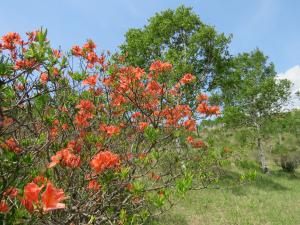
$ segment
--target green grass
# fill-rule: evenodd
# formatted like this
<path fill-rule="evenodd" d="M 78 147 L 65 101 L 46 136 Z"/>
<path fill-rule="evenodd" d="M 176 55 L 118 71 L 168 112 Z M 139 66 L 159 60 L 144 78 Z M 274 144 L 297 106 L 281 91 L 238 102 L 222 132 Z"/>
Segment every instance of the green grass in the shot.
<path fill-rule="evenodd" d="M 228 172 L 226 177 L 222 180 L 223 184 L 220 189 L 208 189 L 197 191 L 192 191 L 182 200 L 156 224 L 163 225 L 216 225 L 214 224 L 247 225 L 300 225 L 300 172 L 290 175 L 280 171 L 273 170 L 270 174 L 262 174 L 258 173 L 257 178 L 253 181 L 249 183 L 241 185 L 236 185 L 231 188 L 226 188 L 231 181 L 234 182 L 241 176 L 236 172 Z"/>

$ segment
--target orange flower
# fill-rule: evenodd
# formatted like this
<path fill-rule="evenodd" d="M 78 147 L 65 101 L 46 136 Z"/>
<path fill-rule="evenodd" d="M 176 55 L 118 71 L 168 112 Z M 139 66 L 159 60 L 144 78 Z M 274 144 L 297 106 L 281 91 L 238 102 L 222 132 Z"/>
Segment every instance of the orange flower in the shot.
<path fill-rule="evenodd" d="M 95 74 L 95 75 L 89 77 L 82 81 L 83 86 L 84 85 L 88 85 L 95 86 L 97 81 L 98 75 L 99 74 Z"/>
<path fill-rule="evenodd" d="M 93 51 L 96 47 L 95 43 L 91 40 L 88 40 L 87 43 L 84 44 L 83 48 L 89 51 Z"/>
<path fill-rule="evenodd" d="M 7 213 L 9 210 L 8 206 L 5 200 L 1 200 L 0 205 L 0 212 L 3 213 Z"/>
<path fill-rule="evenodd" d="M 111 151 L 102 151 L 104 152 L 100 152 L 94 156 L 92 160 L 90 161 L 90 165 L 94 171 L 98 173 L 103 171 L 106 169 L 114 167 L 118 165 L 120 160 L 118 155 L 110 152 Z"/>
<path fill-rule="evenodd" d="M 17 84 L 16 87 L 17 90 L 22 91 L 26 88 L 25 87 L 23 84 Z"/>
<path fill-rule="evenodd" d="M 143 131 L 145 128 L 149 126 L 149 123 L 147 122 L 139 122 L 139 127 L 138 125 L 139 129 L 139 130 Z"/>
<path fill-rule="evenodd" d="M 92 111 L 95 107 L 93 103 L 89 100 L 81 100 L 79 104 L 75 106 L 77 107 L 76 108 L 80 109 L 81 110 Z"/>
<path fill-rule="evenodd" d="M 34 211 L 34 207 L 32 203 L 32 201 L 30 201 L 24 198 L 19 199 L 21 200 L 21 204 L 31 213 Z"/>
<path fill-rule="evenodd" d="M 15 49 L 16 46 L 14 45 L 22 43 L 21 42 L 21 38 L 19 34 L 14 32 L 10 32 L 6 34 L 7 35 L 2 36 L 3 44 L 3 48 L 6 49 L 12 50 Z"/>
<path fill-rule="evenodd" d="M 46 84 L 48 80 L 48 75 L 45 73 L 41 73 L 40 78 L 40 80 L 42 84 Z"/>
<path fill-rule="evenodd" d="M 120 128 L 116 126 L 112 125 L 109 126 L 104 124 L 100 124 L 100 131 L 106 132 L 106 134 L 110 137 L 116 134 L 119 134 L 120 132 Z"/>
<path fill-rule="evenodd" d="M 208 99 L 208 96 L 205 94 L 201 94 L 197 96 L 197 100 L 200 102 L 209 100 Z"/>
<path fill-rule="evenodd" d="M 60 58 L 61 56 L 61 52 L 58 50 L 52 50 L 53 54 L 56 58 Z"/>
<path fill-rule="evenodd" d="M 35 65 L 36 61 L 33 59 L 23 59 L 25 60 L 20 60 L 16 61 L 14 68 L 14 69 L 18 70 L 16 69 L 22 69 L 31 68 Z"/>
<path fill-rule="evenodd" d="M 63 130 L 67 130 L 69 126 L 67 125 L 69 124 L 65 123 L 61 126 Z"/>
<path fill-rule="evenodd" d="M 156 61 L 152 63 L 150 67 L 150 71 L 159 72 L 170 71 L 172 68 L 172 64 L 171 64 L 167 62 Z"/>
<path fill-rule="evenodd" d="M 185 128 L 189 131 L 196 131 L 196 121 L 193 119 L 189 119 L 185 121 L 184 124 Z"/>
<path fill-rule="evenodd" d="M 41 175 L 39 175 L 33 179 L 33 182 L 37 184 L 45 184 L 48 180 L 48 179 Z"/>
<path fill-rule="evenodd" d="M 53 74 L 54 76 L 58 76 L 59 74 L 59 70 L 56 68 L 53 69 Z"/>
<path fill-rule="evenodd" d="M 18 145 L 14 138 L 12 137 L 8 139 L 5 141 L 5 142 L 4 146 L 10 150 L 16 153 L 20 153 L 21 151 L 20 147 L 18 147 Z"/>
<path fill-rule="evenodd" d="M 87 188 L 90 190 L 98 191 L 101 187 L 101 185 L 95 180 L 91 180 L 91 182 L 90 180 Z"/>
<path fill-rule="evenodd" d="M 181 84 L 186 84 L 192 82 L 197 78 L 191 74 L 187 73 L 189 74 L 185 74 L 184 76 L 180 81 Z"/>
<path fill-rule="evenodd" d="M 37 203 L 39 201 L 38 197 L 40 192 L 43 187 L 43 184 L 40 188 L 36 183 L 30 182 L 32 183 L 28 183 L 24 188 L 24 195 L 26 200 Z"/>
<path fill-rule="evenodd" d="M 13 119 L 8 117 L 4 116 L 4 120 L 3 121 L 0 125 L 1 126 L 7 127 L 11 125 L 13 123 Z"/>
<path fill-rule="evenodd" d="M 58 189 L 53 186 L 52 183 L 49 182 L 47 185 L 46 189 L 44 192 L 41 196 L 43 205 L 43 209 L 45 212 L 56 209 L 61 209 L 65 208 L 65 204 L 59 202 L 65 200 L 66 198 L 62 189 Z"/>
<path fill-rule="evenodd" d="M 3 194 L 4 196 L 8 196 L 12 199 L 16 197 L 18 194 L 18 190 L 15 188 L 11 187 L 7 189 Z"/>
<path fill-rule="evenodd" d="M 83 55 L 83 51 L 82 50 L 79 46 L 75 45 L 77 46 L 73 46 L 71 52 L 72 50 L 72 54 L 75 56 L 82 56 Z"/>
<path fill-rule="evenodd" d="M 79 166 L 81 161 L 80 158 L 80 156 L 76 156 L 75 154 L 71 153 L 69 149 L 67 148 L 59 151 L 53 156 L 51 157 L 51 161 L 49 165 L 48 164 L 48 168 L 51 168 L 55 166 L 62 161 L 66 166 L 73 168 L 75 168 Z"/>

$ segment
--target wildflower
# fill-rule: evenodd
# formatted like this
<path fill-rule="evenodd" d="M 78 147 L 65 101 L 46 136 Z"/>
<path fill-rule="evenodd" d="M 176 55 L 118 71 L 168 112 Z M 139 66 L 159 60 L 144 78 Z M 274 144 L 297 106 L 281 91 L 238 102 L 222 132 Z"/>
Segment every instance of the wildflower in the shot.
<path fill-rule="evenodd" d="M 100 152 L 94 156 L 92 160 L 90 161 L 90 165 L 95 172 L 99 173 L 105 170 L 106 169 L 114 167 L 118 165 L 119 163 L 119 156 L 109 151 L 102 151 L 104 152 Z"/>
<path fill-rule="evenodd" d="M 4 196 L 8 196 L 12 199 L 16 197 L 18 194 L 18 190 L 15 188 L 11 187 L 7 189 L 3 194 Z"/>
<path fill-rule="evenodd" d="M 82 49 L 78 46 L 77 45 L 72 47 L 72 51 L 71 51 L 74 56 L 82 56 L 83 54 L 83 53 Z"/>
<path fill-rule="evenodd" d="M 0 213 L 7 213 L 9 210 L 8 206 L 5 200 L 1 200 L 0 203 Z"/>
<path fill-rule="evenodd" d="M 172 64 L 171 64 L 167 62 L 156 61 L 152 63 L 150 67 L 150 71 L 159 72 L 170 71 L 172 68 Z"/>
<path fill-rule="evenodd" d="M 47 73 L 41 73 L 40 78 L 40 80 L 42 84 L 46 84 L 48 80 L 48 76 Z"/>
<path fill-rule="evenodd" d="M 101 187 L 101 185 L 95 180 L 91 180 L 90 182 L 89 180 L 88 187 L 86 187 L 90 190 L 98 191 Z"/>
<path fill-rule="evenodd" d="M 43 209 L 45 212 L 56 209 L 61 209 L 65 208 L 65 204 L 59 202 L 65 200 L 66 198 L 62 189 L 58 189 L 53 186 L 52 183 L 49 182 L 47 185 L 46 189 L 42 195 L 41 196 L 42 201 L 43 205 Z"/>
<path fill-rule="evenodd" d="M 30 183 L 28 183 L 24 188 L 24 196 L 26 200 L 37 203 L 39 201 L 38 196 L 39 198 L 39 194 L 43 187 L 43 184 L 40 188 L 36 183 L 32 182 Z"/>
<path fill-rule="evenodd" d="M 197 78 L 191 74 L 185 74 L 184 76 L 180 81 L 181 84 L 186 84 L 192 82 Z"/>
<path fill-rule="evenodd" d="M 95 74 L 95 75 L 89 77 L 82 81 L 83 86 L 84 85 L 88 85 L 95 86 L 97 81 L 98 75 L 99 74 Z"/>

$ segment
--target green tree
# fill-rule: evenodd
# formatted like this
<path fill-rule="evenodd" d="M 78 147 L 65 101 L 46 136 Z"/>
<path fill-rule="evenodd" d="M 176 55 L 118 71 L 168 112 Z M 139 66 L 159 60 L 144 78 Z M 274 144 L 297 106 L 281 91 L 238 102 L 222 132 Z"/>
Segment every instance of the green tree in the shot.
<path fill-rule="evenodd" d="M 269 63 L 268 58 L 259 50 L 257 49 L 252 52 L 240 54 L 233 59 L 230 73 L 223 79 L 221 87 L 224 104 L 224 120 L 225 124 L 235 127 L 245 126 L 254 128 L 258 151 L 258 157 L 263 171 L 267 173 L 268 169 L 265 153 L 263 146 L 263 128 L 266 121 L 273 116 L 282 111 L 282 106 L 288 101 L 290 94 L 290 89 L 291 83 L 287 80 L 280 80 L 276 79 L 276 74 L 273 63 Z"/>
<path fill-rule="evenodd" d="M 232 36 L 226 36 L 222 33 L 218 33 L 214 27 L 204 24 L 197 15 L 193 12 L 191 8 L 181 6 L 174 10 L 169 9 L 156 14 L 149 19 L 149 23 L 142 28 L 138 28 L 130 29 L 125 35 L 125 42 L 120 46 L 121 54 L 126 55 L 125 59 L 125 63 L 131 65 L 143 68 L 149 68 L 150 64 L 155 60 L 167 61 L 173 64 L 174 70 L 171 82 L 178 82 L 180 74 L 191 73 L 197 77 L 197 81 L 187 87 L 191 95 L 196 95 L 202 89 L 208 90 L 216 87 L 221 74 L 226 72 L 229 57 L 228 46 Z"/>

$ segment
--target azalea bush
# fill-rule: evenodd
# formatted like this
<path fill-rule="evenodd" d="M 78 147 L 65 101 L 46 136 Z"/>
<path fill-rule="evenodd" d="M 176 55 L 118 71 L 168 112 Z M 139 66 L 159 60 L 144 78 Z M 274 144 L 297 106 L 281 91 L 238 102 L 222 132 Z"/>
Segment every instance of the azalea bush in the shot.
<path fill-rule="evenodd" d="M 194 188 L 204 188 L 217 178 L 213 168 L 219 165 L 222 160 L 218 152 L 210 149 L 208 144 L 203 141 L 196 131 L 201 118 L 219 115 L 219 107 L 209 105 L 207 94 L 201 94 L 194 100 L 198 105 L 195 110 L 184 104 L 187 100 L 183 91 L 196 80 L 193 74 L 183 74 L 176 84 L 169 82 L 172 66 L 169 62 L 154 61 L 149 68 L 128 67 L 122 66 L 123 56 L 113 61 L 109 59 L 109 52 L 98 53 L 94 42 L 90 39 L 82 46 L 73 46 L 70 51 L 63 52 L 52 48 L 46 36 L 46 31 L 41 30 L 27 33 L 27 38 L 23 39 L 18 33 L 9 33 L 3 36 L 0 45 L 0 202 L 0 218 L 12 224 L 141 224 L 171 207 L 179 196 Z"/>

